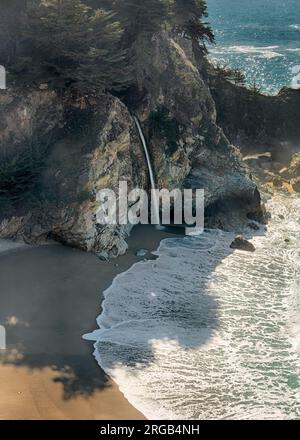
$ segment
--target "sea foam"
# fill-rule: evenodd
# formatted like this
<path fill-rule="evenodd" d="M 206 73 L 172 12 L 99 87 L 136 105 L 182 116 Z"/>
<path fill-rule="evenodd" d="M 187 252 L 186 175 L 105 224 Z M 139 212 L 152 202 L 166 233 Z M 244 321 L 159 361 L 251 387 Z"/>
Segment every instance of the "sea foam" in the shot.
<path fill-rule="evenodd" d="M 250 54 L 254 55 L 259 58 L 273 59 L 274 58 L 282 57 L 284 56 L 278 49 L 280 50 L 280 46 L 266 46 L 238 45 L 240 46 L 218 47 L 210 51 L 213 54 Z"/>
<path fill-rule="evenodd" d="M 99 364 L 116 382 L 129 401 L 149 419 L 278 419 L 291 419 L 300 417 L 299 378 L 299 353 L 295 344 L 295 331 L 299 325 L 295 306 L 299 300 L 299 251 L 300 229 L 299 222 L 300 200 L 278 197 L 269 202 L 268 207 L 274 214 L 267 232 L 263 227 L 251 238 L 257 252 L 251 253 L 230 250 L 230 243 L 235 235 L 218 230 L 206 231 L 200 238 L 178 238 L 163 240 L 156 254 L 158 260 L 138 263 L 125 273 L 118 276 L 105 294 L 102 313 L 97 320 L 100 330 L 89 339 L 95 339 L 95 356 Z"/>

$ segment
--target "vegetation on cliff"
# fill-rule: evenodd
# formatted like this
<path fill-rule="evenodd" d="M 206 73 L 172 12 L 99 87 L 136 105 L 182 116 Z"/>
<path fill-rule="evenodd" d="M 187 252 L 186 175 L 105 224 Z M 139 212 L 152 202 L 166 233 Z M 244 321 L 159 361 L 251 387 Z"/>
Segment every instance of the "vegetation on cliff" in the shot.
<path fill-rule="evenodd" d="M 214 41 L 213 34 L 208 24 L 202 21 L 207 15 L 206 1 L 202 0 L 112 0 L 30 0 L 23 2 L 12 0 L 4 5 L 4 13 L 0 19 L 1 29 L 0 61 L 14 77 L 17 84 L 30 86 L 34 84 L 40 85 L 45 83 L 57 90 L 73 89 L 78 93 L 91 95 L 105 91 L 113 92 L 127 87 L 135 81 L 134 68 L 135 54 L 132 48 L 138 37 L 151 35 L 165 28 L 193 41 L 193 48 L 198 48 L 205 52 L 205 43 Z"/>
<path fill-rule="evenodd" d="M 30 81 L 40 83 L 47 83 L 58 89 L 72 88 L 85 93 L 110 89 L 117 89 L 126 83 L 125 51 L 121 48 L 120 41 L 123 32 L 119 23 L 115 21 L 112 13 L 104 10 L 98 10 L 94 11 L 79 0 L 51 0 L 46 2 L 42 1 L 37 7 L 32 5 L 27 10 L 27 19 L 23 29 L 23 38 L 20 42 L 17 56 L 12 66 L 13 72 L 17 74 L 18 79 L 28 84 Z"/>
<path fill-rule="evenodd" d="M 194 50 L 200 49 L 206 54 L 206 43 L 213 44 L 215 41 L 214 34 L 209 24 L 203 20 L 207 18 L 208 15 L 206 2 L 201 0 L 175 0 L 173 6 L 173 13 L 175 25 L 175 28 L 183 37 L 191 39 L 193 43 Z"/>
<path fill-rule="evenodd" d="M 17 152 L 6 152 L 6 154 L 1 155 L 0 170 L 0 203 L 1 213 L 8 213 L 12 211 L 16 205 L 21 203 L 25 200 L 33 199 L 39 196 L 38 191 L 39 193 L 38 185 L 41 173 L 45 166 L 45 155 L 47 147 L 36 143 L 33 144 L 31 139 L 27 139 L 21 149 Z"/>
<path fill-rule="evenodd" d="M 216 122 L 216 109 L 212 94 L 208 66 L 204 59 L 207 41 L 213 41 L 213 36 L 206 21 L 206 5 L 205 1 L 157 0 L 140 1 L 130 0 L 47 0 L 27 0 L 27 8 L 19 16 L 19 32 L 15 34 L 14 51 L 10 47 L 1 47 L 1 56 L 8 71 L 8 91 L 0 93 L 2 124 L 0 128 L 0 154 L 9 148 L 11 154 L 7 157 L 0 181 L 2 200 L 11 198 L 11 183 L 17 177 L 15 206 L 0 224 L 0 237 L 24 237 L 31 242 L 51 236 L 66 243 L 99 253 L 103 251 L 114 256 L 125 253 L 128 227 L 100 227 L 96 221 L 97 206 L 96 197 L 99 189 L 109 188 L 117 192 L 119 181 L 126 180 L 132 186 L 148 189 L 148 173 L 132 113 L 138 116 L 143 126 L 159 188 L 205 188 L 207 221 L 210 226 L 221 227 L 227 214 L 224 204 L 233 212 L 232 223 L 250 213 L 254 216 L 260 209 L 260 199 L 255 185 L 248 177 L 236 153 Z M 26 138 L 37 136 L 37 146 L 45 139 L 51 139 L 51 144 L 43 156 L 43 162 L 31 161 L 30 153 L 20 171 L 11 160 L 13 154 L 23 151 Z M 42 199 L 41 206 L 47 206 L 47 216 L 39 207 L 33 210 L 26 197 L 34 193 L 46 194 L 49 189 L 54 202 Z M 197 32 L 191 32 L 191 27 L 197 22 Z M 12 73 L 15 73 L 16 88 L 12 81 Z"/>

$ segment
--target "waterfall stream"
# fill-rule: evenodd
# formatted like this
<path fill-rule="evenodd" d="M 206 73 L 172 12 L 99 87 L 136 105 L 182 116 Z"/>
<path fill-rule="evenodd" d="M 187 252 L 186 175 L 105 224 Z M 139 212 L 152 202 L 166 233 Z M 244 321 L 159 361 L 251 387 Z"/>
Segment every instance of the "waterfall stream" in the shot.
<path fill-rule="evenodd" d="M 151 188 L 152 201 L 151 206 L 152 210 L 151 214 L 152 220 L 155 224 L 160 225 L 159 206 L 159 198 L 156 191 L 156 187 L 153 168 L 152 165 L 148 149 L 144 134 L 140 123 L 137 117 L 134 116 L 134 120 L 138 130 L 139 134 L 143 147 L 147 163 L 150 178 Z"/>

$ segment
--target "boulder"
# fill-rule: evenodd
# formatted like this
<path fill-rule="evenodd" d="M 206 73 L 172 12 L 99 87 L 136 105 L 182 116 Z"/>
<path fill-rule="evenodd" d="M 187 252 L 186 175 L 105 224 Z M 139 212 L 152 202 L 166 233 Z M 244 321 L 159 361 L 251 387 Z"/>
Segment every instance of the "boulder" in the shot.
<path fill-rule="evenodd" d="M 298 193 L 300 193 L 300 177 L 299 177 L 292 179 L 290 182 L 294 191 Z"/>
<path fill-rule="evenodd" d="M 249 228 L 253 230 L 258 231 L 260 230 L 260 227 L 258 223 L 254 222 L 250 222 L 248 225 Z"/>
<path fill-rule="evenodd" d="M 237 236 L 234 240 L 230 246 L 231 249 L 235 249 L 244 251 L 249 252 L 255 252 L 255 250 L 256 250 L 254 245 L 242 236 Z"/>
<path fill-rule="evenodd" d="M 146 249 L 140 249 L 134 254 L 138 257 L 145 257 L 147 255 L 149 251 Z"/>
<path fill-rule="evenodd" d="M 300 178 L 300 153 L 298 153 L 293 156 L 288 168 L 288 172 L 290 177 L 295 178 Z"/>

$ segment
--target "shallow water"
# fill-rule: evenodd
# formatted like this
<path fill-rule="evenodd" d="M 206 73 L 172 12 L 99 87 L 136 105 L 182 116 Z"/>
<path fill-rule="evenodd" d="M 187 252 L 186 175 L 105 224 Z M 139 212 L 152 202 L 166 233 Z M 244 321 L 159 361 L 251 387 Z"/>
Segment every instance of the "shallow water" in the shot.
<path fill-rule="evenodd" d="M 300 417 L 300 352 L 299 327 L 300 323 L 299 262 L 300 227 L 299 223 L 300 199 L 277 196 L 267 206 L 274 216 L 266 232 L 263 227 L 252 240 L 257 250 L 253 254 L 229 249 L 234 234 L 218 231 L 208 231 L 198 238 L 176 238 L 163 240 L 157 253 L 158 260 L 138 263 L 125 273 L 118 276 L 105 294 L 104 311 L 98 319 L 99 330 L 88 338 L 96 340 L 95 355 L 102 368 L 113 377 L 129 401 L 149 418 L 184 419 L 292 419 Z"/>

